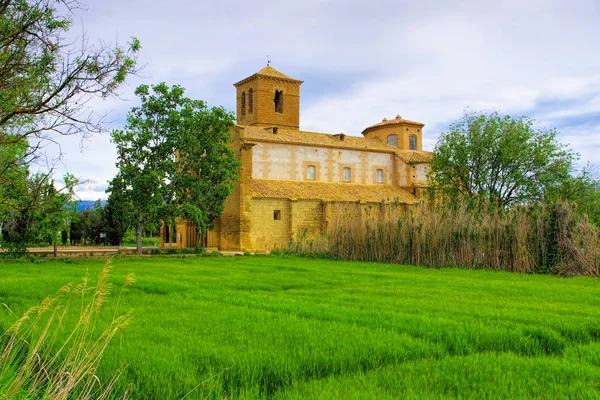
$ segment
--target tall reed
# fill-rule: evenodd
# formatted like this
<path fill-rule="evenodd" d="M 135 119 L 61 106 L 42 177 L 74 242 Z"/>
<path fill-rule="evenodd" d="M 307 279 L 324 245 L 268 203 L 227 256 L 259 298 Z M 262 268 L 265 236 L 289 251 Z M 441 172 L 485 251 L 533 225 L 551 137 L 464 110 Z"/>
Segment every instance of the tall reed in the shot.
<path fill-rule="evenodd" d="M 509 210 L 497 210 L 487 203 L 475 205 L 464 202 L 434 206 L 423 204 L 408 208 L 394 204 L 371 206 L 356 204 L 346 204 L 330 222 L 327 234 L 308 243 L 302 235 L 290 244 L 289 252 L 306 255 L 326 253 L 337 259 L 411 264 L 433 267 L 456 267 L 487 269 L 533 273 L 551 273 L 564 276 L 600 276 L 600 237 L 598 228 L 587 220 L 587 216 L 578 214 L 573 205 L 562 203 L 543 205 L 515 207 Z"/>
<path fill-rule="evenodd" d="M 128 325 L 132 318 L 130 312 L 120 316 L 116 315 L 120 294 L 112 317 L 105 327 L 100 323 L 100 314 L 111 292 L 111 285 L 108 281 L 111 261 L 107 261 L 102 270 L 95 286 L 91 286 L 87 274 L 79 284 L 71 283 L 64 286 L 54 295 L 47 297 L 37 306 L 31 308 L 6 329 L 0 340 L 0 398 L 5 399 L 36 398 L 57 400 L 75 397 L 85 399 L 104 399 L 114 395 L 114 387 L 121 371 L 117 371 L 104 383 L 96 374 L 97 368 L 105 350 L 115 335 Z M 125 280 L 120 293 L 134 281 L 130 273 Z"/>

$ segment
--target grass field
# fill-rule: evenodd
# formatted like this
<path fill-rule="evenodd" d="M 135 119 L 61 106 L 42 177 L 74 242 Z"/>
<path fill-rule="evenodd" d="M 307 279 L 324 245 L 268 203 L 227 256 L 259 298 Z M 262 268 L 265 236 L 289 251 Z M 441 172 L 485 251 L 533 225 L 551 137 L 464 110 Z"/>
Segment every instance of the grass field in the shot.
<path fill-rule="evenodd" d="M 395 265 L 254 256 L 250 257 L 118 258 L 113 261 L 112 280 L 121 283 L 128 272 L 135 272 L 137 282 L 120 299 L 121 312 L 133 309 L 134 319 L 121 340 L 113 341 L 101 364 L 100 377 L 126 363 L 119 390 L 129 386 L 133 399 L 262 398 L 284 399 L 489 398 L 572 398 L 587 399 L 600 398 L 600 281 L 592 278 L 574 278 L 454 269 L 437 270 Z M 0 301 L 19 314 L 70 281 L 79 281 L 87 269 L 94 277 L 102 268 L 103 260 L 70 260 L 66 262 L 8 263 L 0 266 Z M 6 327 L 12 319 L 8 312 L 0 311 L 0 326 Z"/>

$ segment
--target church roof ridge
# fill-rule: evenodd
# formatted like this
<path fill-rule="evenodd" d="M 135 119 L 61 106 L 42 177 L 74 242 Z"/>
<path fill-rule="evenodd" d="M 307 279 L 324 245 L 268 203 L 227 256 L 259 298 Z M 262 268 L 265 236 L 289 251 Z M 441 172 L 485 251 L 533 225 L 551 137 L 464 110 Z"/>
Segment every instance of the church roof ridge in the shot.
<path fill-rule="evenodd" d="M 396 118 L 388 120 L 389 119 L 385 118 L 380 122 L 376 124 L 370 126 L 366 128 L 362 131 L 362 135 L 363 134 L 368 131 L 381 126 L 393 125 L 406 124 L 422 126 L 426 125 L 425 124 L 418 122 L 406 119 L 404 119 L 399 115 L 397 115 Z"/>
<path fill-rule="evenodd" d="M 284 74 L 279 71 L 278 71 L 269 65 L 268 65 L 256 73 L 256 75 L 261 75 L 277 77 L 290 79 L 294 79 Z"/>
<path fill-rule="evenodd" d="M 300 83 L 303 83 L 303 81 L 293 78 L 287 75 L 282 73 L 269 65 L 266 66 L 259 71 L 252 75 L 234 84 L 235 87 L 249 80 L 258 76 L 289 81 Z"/>

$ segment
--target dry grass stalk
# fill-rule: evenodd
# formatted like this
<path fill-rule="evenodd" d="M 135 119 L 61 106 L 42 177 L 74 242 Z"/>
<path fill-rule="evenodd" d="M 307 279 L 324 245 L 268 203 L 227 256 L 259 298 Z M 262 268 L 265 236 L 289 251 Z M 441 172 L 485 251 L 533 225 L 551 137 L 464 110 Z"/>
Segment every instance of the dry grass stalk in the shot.
<path fill-rule="evenodd" d="M 90 286 L 87 274 L 80 284 L 71 283 L 64 286 L 54 295 L 47 297 L 37 306 L 31 308 L 4 332 L 1 343 L 3 347 L 0 357 L 0 397 L 8 399 L 29 397 L 58 400 L 75 396 L 86 399 L 104 399 L 112 395 L 116 381 L 120 375 L 119 370 L 103 385 L 96 373 L 100 361 L 107 347 L 116 334 L 128 325 L 132 318 L 130 312 L 113 318 L 99 334 L 100 313 L 111 291 L 111 285 L 108 281 L 110 267 L 110 259 L 104 266 L 95 286 Z M 73 309 L 78 310 L 78 318 L 65 339 L 63 333 L 69 313 Z M 132 276 L 128 275 L 119 295 L 116 308 L 124 288 L 133 282 Z"/>
<path fill-rule="evenodd" d="M 474 206 L 460 201 L 458 204 L 433 207 L 423 204 L 407 209 L 400 205 L 388 204 L 375 207 L 356 204 L 347 205 L 330 224 L 328 234 L 306 243 L 302 235 L 290 244 L 290 251 L 299 254 L 327 253 L 336 258 L 347 260 L 357 260 L 420 265 L 434 267 L 455 267 L 488 269 L 530 273 L 552 273 L 564 276 L 600 276 L 600 236 L 598 228 L 576 212 L 573 205 L 565 204 L 556 204 L 549 206 L 529 206 L 515 207 L 509 210 L 498 210 L 485 203 Z"/>

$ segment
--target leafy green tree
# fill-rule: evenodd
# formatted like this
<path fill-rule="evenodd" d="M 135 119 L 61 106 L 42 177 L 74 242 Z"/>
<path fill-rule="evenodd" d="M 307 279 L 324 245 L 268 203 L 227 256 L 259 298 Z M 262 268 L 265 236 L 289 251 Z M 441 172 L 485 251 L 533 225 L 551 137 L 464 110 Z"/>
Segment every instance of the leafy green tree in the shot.
<path fill-rule="evenodd" d="M 103 117 L 94 113 L 87 105 L 93 97 L 112 97 L 129 74 L 136 72 L 136 54 L 140 48 L 139 40 L 133 38 L 128 47 L 115 46 L 102 44 L 92 45 L 85 36 L 79 40 L 65 39 L 75 11 L 83 6 L 76 0 L 0 0 L 0 204 L 15 210 L 21 210 L 20 198 L 28 194 L 24 178 L 28 172 L 26 167 L 45 155 L 44 148 L 58 135 L 89 134 L 104 131 Z M 7 191 L 18 192 L 8 196 L 2 194 Z"/>
<path fill-rule="evenodd" d="M 62 232 L 61 231 L 62 243 L 64 245 L 71 245 L 71 232 L 73 224 L 77 223 L 79 219 L 79 214 L 77 208 L 79 201 L 77 200 L 71 200 L 66 207 L 66 211 L 63 216 L 64 228 Z"/>
<path fill-rule="evenodd" d="M 99 200 L 97 201 L 92 209 L 84 209 L 79 214 L 76 222 L 72 224 L 71 232 L 71 236 L 74 242 L 86 245 L 93 245 L 103 243 L 100 239 L 100 233 L 107 231 L 107 224 L 104 217 L 104 208 Z"/>
<path fill-rule="evenodd" d="M 142 252 L 142 235 L 146 226 L 163 220 L 167 223 L 173 223 L 177 217 L 189 218 L 196 224 L 200 233 L 205 233 L 222 212 L 225 200 L 232 190 L 234 181 L 238 179 L 238 163 L 232 150 L 227 147 L 230 137 L 230 129 L 234 122 L 234 116 L 220 107 L 208 108 L 204 102 L 185 97 L 183 88 L 176 85 L 172 87 L 162 83 L 150 87 L 142 84 L 135 90 L 143 103 L 129 112 L 125 129 L 111 133 L 118 150 L 118 173 L 111 183 L 111 187 L 122 187 L 122 193 L 132 206 L 132 223 L 136 232 L 137 252 Z"/>
<path fill-rule="evenodd" d="M 38 173 L 25 178 L 25 190 L 20 189 L 19 209 L 11 212 L 3 230 L 3 246 L 18 254 L 25 252 L 27 246 L 38 245 L 57 244 L 59 232 L 64 229 L 67 220 L 66 216 L 72 214 L 73 201 L 71 201 L 74 189 L 77 184 L 77 179 L 68 174 L 64 177 L 65 185 L 59 189 L 49 174 Z"/>
<path fill-rule="evenodd" d="M 577 156 L 569 148 L 557 142 L 555 130 L 534 127 L 534 121 L 527 117 L 514 118 L 510 116 L 501 116 L 495 113 L 467 113 L 459 120 L 451 124 L 446 132 L 442 133 L 435 148 L 430 177 L 433 188 L 453 198 L 464 196 L 471 198 L 488 198 L 500 207 L 505 207 L 516 203 L 535 202 L 543 199 L 548 188 L 555 187 L 568 180 Z"/>
<path fill-rule="evenodd" d="M 104 220 L 106 220 L 108 241 L 111 245 L 121 245 L 125 234 L 131 226 L 131 217 L 133 214 L 132 202 L 128 199 L 123 187 L 118 186 L 123 180 L 113 180 L 107 190 L 110 194 L 104 209 Z"/>
<path fill-rule="evenodd" d="M 3 160 L 11 160 L 16 161 L 12 168 L 6 168 L 0 172 L 0 240 L 2 237 L 3 228 L 10 218 L 14 217 L 23 207 L 27 197 L 22 195 L 28 193 L 27 176 L 28 178 L 28 168 L 24 165 L 18 165 L 17 160 L 22 158 L 27 149 L 27 144 L 22 143 L 11 146 L 0 145 L 0 163 Z"/>
<path fill-rule="evenodd" d="M 578 210 L 582 213 L 587 214 L 590 220 L 595 224 L 600 226 L 600 179 L 594 176 L 589 165 L 577 175 L 570 176 L 558 185 L 552 186 L 547 190 L 545 200 L 550 203 L 558 201 L 564 201 L 576 203 Z"/>
<path fill-rule="evenodd" d="M 34 231 L 36 231 L 39 237 L 38 242 L 49 242 L 53 244 L 54 248 L 54 256 L 57 257 L 57 245 L 61 231 L 67 228 L 68 216 L 73 213 L 73 208 L 76 207 L 72 199 L 74 195 L 74 189 L 78 181 L 73 175 L 68 174 L 64 177 L 65 185 L 64 189 L 57 189 L 53 181 L 49 181 L 45 188 L 46 192 L 42 195 L 46 198 L 39 203 L 45 205 L 41 209 L 33 205 L 29 208 L 38 214 L 38 224 Z"/>

